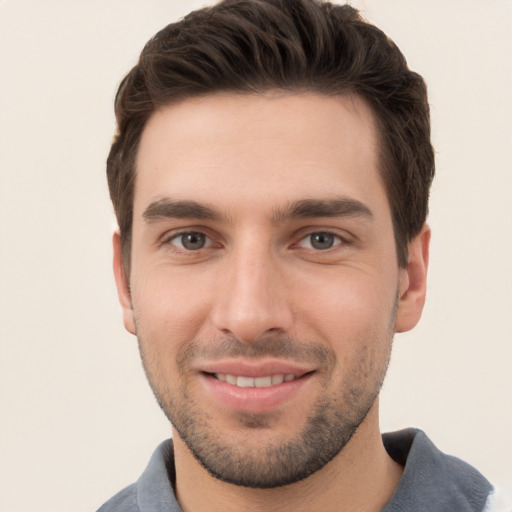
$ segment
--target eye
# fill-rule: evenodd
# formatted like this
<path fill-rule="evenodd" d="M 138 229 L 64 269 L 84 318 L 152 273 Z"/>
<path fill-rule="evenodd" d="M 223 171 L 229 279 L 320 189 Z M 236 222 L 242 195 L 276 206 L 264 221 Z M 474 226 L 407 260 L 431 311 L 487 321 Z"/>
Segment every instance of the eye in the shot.
<path fill-rule="evenodd" d="M 314 232 L 306 236 L 299 242 L 298 246 L 304 248 L 317 250 L 321 251 L 330 249 L 336 245 L 338 245 L 344 241 L 338 236 L 332 233 L 326 232 Z"/>
<path fill-rule="evenodd" d="M 187 232 L 185 233 L 180 233 L 176 235 L 169 239 L 169 243 L 181 249 L 188 251 L 196 251 L 202 249 L 211 245 L 211 240 L 204 233 L 198 232 Z"/>

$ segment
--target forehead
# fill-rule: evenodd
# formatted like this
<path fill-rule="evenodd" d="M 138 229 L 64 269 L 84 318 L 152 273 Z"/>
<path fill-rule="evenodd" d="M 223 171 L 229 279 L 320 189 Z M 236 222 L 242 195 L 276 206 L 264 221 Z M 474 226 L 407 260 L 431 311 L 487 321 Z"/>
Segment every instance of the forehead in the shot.
<path fill-rule="evenodd" d="M 244 197 L 245 203 L 264 210 L 282 201 L 345 196 L 367 202 L 385 194 L 378 170 L 378 136 L 373 113 L 363 100 L 354 95 L 328 96 L 311 93 L 290 94 L 275 91 L 270 93 L 254 95 L 220 94 L 191 99 L 161 108 L 149 119 L 142 136 L 137 157 L 134 213 L 141 212 L 150 203 L 168 197 L 221 205 L 225 209 L 238 206 L 237 201 Z"/>

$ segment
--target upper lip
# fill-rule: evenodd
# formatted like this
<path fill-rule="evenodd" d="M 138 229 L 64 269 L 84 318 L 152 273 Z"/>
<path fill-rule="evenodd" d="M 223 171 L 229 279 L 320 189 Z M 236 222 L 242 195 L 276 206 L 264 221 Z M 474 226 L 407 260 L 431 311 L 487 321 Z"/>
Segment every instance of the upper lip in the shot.
<path fill-rule="evenodd" d="M 227 359 L 219 361 L 207 362 L 199 365 L 198 370 L 205 373 L 218 374 L 225 374 L 257 378 L 260 377 L 278 375 L 290 375 L 301 376 L 314 370 L 314 368 L 310 368 L 305 365 L 283 360 L 253 360 L 253 361 L 237 359 Z"/>

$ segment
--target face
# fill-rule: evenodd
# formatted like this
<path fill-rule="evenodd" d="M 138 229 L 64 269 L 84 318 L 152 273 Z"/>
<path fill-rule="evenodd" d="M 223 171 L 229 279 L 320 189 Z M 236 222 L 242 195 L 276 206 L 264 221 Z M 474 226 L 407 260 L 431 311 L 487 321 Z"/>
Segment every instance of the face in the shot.
<path fill-rule="evenodd" d="M 303 479 L 337 456 L 374 406 L 387 366 L 394 331 L 408 329 L 418 320 L 422 303 L 414 271 L 398 268 L 390 210 L 379 172 L 377 133 L 372 113 L 363 101 L 353 96 L 329 97 L 313 94 L 272 94 L 262 95 L 212 95 L 160 109 L 150 118 L 142 137 L 137 160 L 130 281 L 123 275 L 118 238 L 114 238 L 116 277 L 127 329 L 137 335 L 146 373 L 160 405 L 173 424 L 176 438 L 184 442 L 197 461 L 218 479 L 250 487 L 274 487 Z M 411 266 L 424 245 L 412 250 Z"/>

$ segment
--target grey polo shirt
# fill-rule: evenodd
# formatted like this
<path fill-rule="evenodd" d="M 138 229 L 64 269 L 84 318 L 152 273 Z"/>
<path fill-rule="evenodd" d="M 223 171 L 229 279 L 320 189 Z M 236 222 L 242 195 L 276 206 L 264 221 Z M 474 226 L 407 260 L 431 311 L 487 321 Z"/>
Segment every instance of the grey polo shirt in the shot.
<path fill-rule="evenodd" d="M 445 454 L 438 450 L 422 431 L 414 429 L 407 429 L 383 435 L 384 444 L 390 456 L 406 468 L 393 496 L 382 512 L 485 512 L 492 510 L 487 507 L 489 497 L 493 490 L 492 485 L 473 467 L 457 458 Z M 173 487 L 175 479 L 174 457 L 172 440 L 167 440 L 158 446 L 151 458 L 147 467 L 137 482 L 122 490 L 102 506 L 97 512 L 182 512 L 174 493 Z"/>

